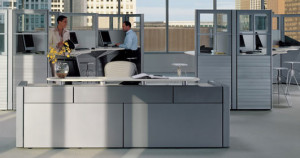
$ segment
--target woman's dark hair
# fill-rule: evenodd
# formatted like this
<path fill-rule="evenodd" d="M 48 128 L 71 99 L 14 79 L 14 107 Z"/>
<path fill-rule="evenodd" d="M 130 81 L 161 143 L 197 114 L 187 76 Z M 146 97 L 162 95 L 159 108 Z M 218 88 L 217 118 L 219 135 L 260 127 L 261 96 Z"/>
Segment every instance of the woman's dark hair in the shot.
<path fill-rule="evenodd" d="M 59 15 L 61 16 L 58 16 L 57 20 L 57 24 L 62 21 L 66 18 L 67 18 L 67 17 L 63 15 Z"/>
<path fill-rule="evenodd" d="M 127 21 L 122 22 L 126 25 L 124 26 L 129 26 L 131 29 L 131 23 L 128 21 Z"/>

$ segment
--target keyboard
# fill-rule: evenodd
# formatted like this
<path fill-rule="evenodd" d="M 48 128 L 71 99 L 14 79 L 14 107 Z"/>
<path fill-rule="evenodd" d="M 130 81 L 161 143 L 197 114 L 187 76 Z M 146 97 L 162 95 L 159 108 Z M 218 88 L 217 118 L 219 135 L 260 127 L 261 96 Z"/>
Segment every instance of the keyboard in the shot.
<path fill-rule="evenodd" d="M 75 48 L 75 50 L 89 50 L 89 48 Z"/>

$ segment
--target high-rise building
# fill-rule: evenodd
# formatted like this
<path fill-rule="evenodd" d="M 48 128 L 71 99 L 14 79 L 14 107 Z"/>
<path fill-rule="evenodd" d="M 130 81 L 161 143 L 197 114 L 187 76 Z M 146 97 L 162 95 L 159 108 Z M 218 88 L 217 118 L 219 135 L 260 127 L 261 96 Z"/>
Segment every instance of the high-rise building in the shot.
<path fill-rule="evenodd" d="M 285 35 L 295 40 L 300 41 L 300 32 L 298 32 L 300 29 L 300 17 L 288 17 L 290 18 L 285 18 L 285 31 L 289 31 L 284 33 L 286 34 Z M 285 14 L 300 14 L 300 1 L 298 0 L 285 0 Z"/>
<path fill-rule="evenodd" d="M 51 11 L 54 12 L 64 12 L 64 0 L 51 0 Z"/>
<path fill-rule="evenodd" d="M 261 5 L 261 0 L 250 0 L 250 9 L 253 10 L 259 10 L 263 7 Z"/>
<path fill-rule="evenodd" d="M 119 8 L 118 4 L 118 0 L 73 0 L 72 3 L 72 8 L 70 8 L 70 1 L 66 1 L 64 2 L 65 12 L 70 12 L 70 9 L 72 9 L 72 12 L 77 13 L 88 13 L 109 14 L 118 14 L 118 10 Z M 136 12 L 136 0 L 121 0 L 121 4 L 120 11 L 121 14 L 135 14 Z M 93 21 L 91 16 L 86 17 L 73 19 L 76 21 L 71 22 L 78 26 L 80 25 L 83 26 L 92 26 L 92 21 Z M 99 28 L 107 28 L 107 27 L 109 23 L 109 19 L 105 19 L 98 20 L 99 22 L 98 24 Z M 113 20 L 117 20 L 119 19 L 115 19 Z"/>
<path fill-rule="evenodd" d="M 235 1 L 236 9 L 245 10 L 260 10 L 262 8 L 261 5 L 261 0 L 237 0 Z"/>
<path fill-rule="evenodd" d="M 235 1 L 236 3 L 236 9 L 245 10 L 249 10 L 250 8 L 250 0 L 237 0 Z"/>
<path fill-rule="evenodd" d="M 25 15 L 20 18 L 22 19 L 18 19 L 19 21 L 19 29 L 22 29 L 17 31 L 37 31 L 35 30 L 41 27 L 44 27 L 45 24 L 44 17 L 43 15 Z M 51 3 L 51 1 L 49 0 L 24 0 L 19 2 L 23 4 L 18 5 L 20 9 L 50 9 Z"/>

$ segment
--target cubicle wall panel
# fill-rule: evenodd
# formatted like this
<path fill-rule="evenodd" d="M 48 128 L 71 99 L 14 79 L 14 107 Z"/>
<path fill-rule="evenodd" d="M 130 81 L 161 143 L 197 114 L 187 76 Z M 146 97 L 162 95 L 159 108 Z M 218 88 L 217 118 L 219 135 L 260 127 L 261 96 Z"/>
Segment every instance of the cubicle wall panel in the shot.
<path fill-rule="evenodd" d="M 8 69 L 7 60 L 7 55 L 0 55 L 0 95 L 1 93 L 0 98 L 0 110 L 3 109 L 7 110 L 8 92 L 8 74 L 7 67 Z"/>
<path fill-rule="evenodd" d="M 169 86 L 107 86 L 99 87 L 74 87 L 74 102 L 77 103 L 172 103 L 173 101 L 173 87 Z"/>
<path fill-rule="evenodd" d="M 46 55 L 34 55 L 32 54 L 24 55 L 19 54 L 14 56 L 13 79 L 13 105 L 15 109 L 16 93 L 16 86 L 22 81 L 28 81 L 28 83 L 33 83 L 37 84 L 42 83 L 47 83 L 47 65 L 48 63 Z"/>
<path fill-rule="evenodd" d="M 217 103 L 222 103 L 222 87 L 209 87 L 189 86 L 175 86 L 174 89 L 174 103 L 208 103 L 206 104 L 212 103 L 210 104 Z"/>
<path fill-rule="evenodd" d="M 73 103 L 73 87 L 25 87 L 24 92 L 25 90 L 24 97 L 24 102 L 27 103 Z"/>
<path fill-rule="evenodd" d="M 223 83 L 230 87 L 231 87 L 231 56 L 199 56 L 198 59 L 198 77 L 200 78 L 200 82 L 207 82 L 208 80 L 212 80 Z"/>
<path fill-rule="evenodd" d="M 241 55 L 237 57 L 237 60 L 238 68 L 243 67 L 270 67 L 271 65 L 271 58 L 270 56 L 256 55 L 247 55 L 243 56 Z"/>
<path fill-rule="evenodd" d="M 89 147 L 123 147 L 123 104 L 47 104 L 24 104 L 24 147 Z"/>
<path fill-rule="evenodd" d="M 205 83 L 207 83 L 207 81 L 211 80 L 222 83 L 223 84 L 229 87 L 230 89 L 229 103 L 231 104 L 231 89 L 232 83 L 231 60 L 231 56 L 216 56 L 218 55 L 211 56 L 207 56 L 201 55 L 203 56 L 198 56 L 198 77 L 200 78 L 200 82 Z"/>
<path fill-rule="evenodd" d="M 238 56 L 237 79 L 237 109 L 271 109 L 272 99 L 272 78 L 271 73 L 272 75 L 271 64 L 271 56 Z"/>
<path fill-rule="evenodd" d="M 147 104 L 125 104 L 124 109 L 124 147 L 222 147 L 222 104 Z"/>

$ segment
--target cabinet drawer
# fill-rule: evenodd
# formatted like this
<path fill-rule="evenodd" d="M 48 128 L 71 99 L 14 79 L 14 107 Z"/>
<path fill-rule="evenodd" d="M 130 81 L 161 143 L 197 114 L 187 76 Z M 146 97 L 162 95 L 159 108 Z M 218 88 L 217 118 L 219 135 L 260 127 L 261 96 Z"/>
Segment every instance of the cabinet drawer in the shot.
<path fill-rule="evenodd" d="M 25 87 L 24 90 L 24 102 L 27 103 L 69 103 L 73 103 L 73 87 Z"/>
<path fill-rule="evenodd" d="M 74 102 L 77 103 L 172 103 L 172 87 L 164 86 L 123 86 L 109 86 L 105 87 L 74 87 Z"/>
<path fill-rule="evenodd" d="M 176 86 L 178 87 L 174 87 L 174 103 L 222 103 L 222 87 L 207 87 L 189 86 Z"/>

